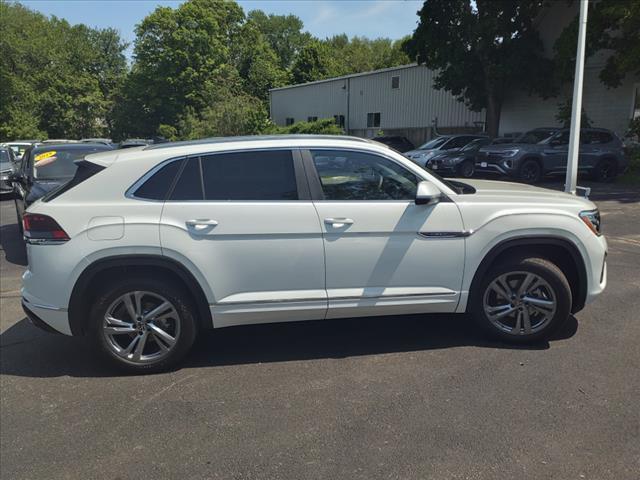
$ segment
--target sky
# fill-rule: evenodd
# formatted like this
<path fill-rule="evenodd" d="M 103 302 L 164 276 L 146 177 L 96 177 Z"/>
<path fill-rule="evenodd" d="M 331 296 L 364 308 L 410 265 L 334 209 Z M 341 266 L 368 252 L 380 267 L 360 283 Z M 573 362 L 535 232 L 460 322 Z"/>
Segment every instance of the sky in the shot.
<path fill-rule="evenodd" d="M 422 4 L 422 0 L 238 0 L 245 12 L 256 9 L 275 14 L 293 14 L 299 17 L 304 23 L 305 30 L 320 38 L 345 33 L 350 36 L 364 36 L 369 38 L 386 37 L 398 39 L 413 32 L 417 24 L 417 12 Z M 46 15 L 53 15 L 68 20 L 71 24 L 84 23 L 92 27 L 104 28 L 109 27 L 117 28 L 124 40 L 132 44 L 135 39 L 134 27 L 158 6 L 177 7 L 182 1 L 150 0 L 22 0 L 20 3 Z M 126 53 L 131 57 L 132 45 Z"/>

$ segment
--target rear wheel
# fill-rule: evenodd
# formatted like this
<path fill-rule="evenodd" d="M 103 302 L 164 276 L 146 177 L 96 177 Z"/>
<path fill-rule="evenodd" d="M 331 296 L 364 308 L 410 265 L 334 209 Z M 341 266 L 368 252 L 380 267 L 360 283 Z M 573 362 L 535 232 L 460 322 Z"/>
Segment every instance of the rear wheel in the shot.
<path fill-rule="evenodd" d="M 613 180 L 617 175 L 617 164 L 614 159 L 606 158 L 599 161 L 594 170 L 593 174 L 594 180 L 601 182 L 608 182 Z"/>
<path fill-rule="evenodd" d="M 567 280 L 563 273 L 556 265 L 545 259 L 539 258 L 522 258 L 508 261 L 494 267 L 487 273 L 472 294 L 470 309 L 475 321 L 491 336 L 513 343 L 528 343 L 546 339 L 562 325 L 569 317 L 572 300 L 571 291 Z"/>
<path fill-rule="evenodd" d="M 532 184 L 539 182 L 542 176 L 542 169 L 539 163 L 536 160 L 530 159 L 524 161 L 521 166 L 519 170 L 519 175 L 520 179 L 526 183 Z"/>
<path fill-rule="evenodd" d="M 471 160 L 464 160 L 458 167 L 458 173 L 461 177 L 466 178 L 472 178 L 475 172 L 475 165 L 473 161 Z"/>
<path fill-rule="evenodd" d="M 133 372 L 148 373 L 166 370 L 177 364 L 187 353 L 195 340 L 197 328 L 189 295 L 183 288 L 170 282 L 159 279 L 140 277 L 112 283 L 95 301 L 91 314 L 90 335 L 101 353 L 115 366 Z"/>

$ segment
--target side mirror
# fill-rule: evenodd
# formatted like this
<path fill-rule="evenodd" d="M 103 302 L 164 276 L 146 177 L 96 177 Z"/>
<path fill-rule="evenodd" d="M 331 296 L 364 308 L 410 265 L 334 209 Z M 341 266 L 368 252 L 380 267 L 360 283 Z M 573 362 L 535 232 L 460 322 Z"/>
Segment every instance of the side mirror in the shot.
<path fill-rule="evenodd" d="M 416 205 L 432 205 L 437 203 L 441 200 L 442 194 L 436 186 L 430 182 L 426 181 L 422 181 L 418 184 L 417 188 L 415 201 Z"/>

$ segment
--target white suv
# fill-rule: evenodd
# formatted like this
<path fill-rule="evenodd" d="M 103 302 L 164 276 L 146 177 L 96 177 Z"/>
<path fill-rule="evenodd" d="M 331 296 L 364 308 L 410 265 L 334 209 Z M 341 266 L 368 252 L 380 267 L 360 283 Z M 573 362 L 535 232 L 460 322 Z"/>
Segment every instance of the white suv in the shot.
<path fill-rule="evenodd" d="M 39 326 L 68 335 L 83 335 L 117 365 L 136 371 L 157 371 L 173 365 L 187 353 L 199 330 L 256 323 L 418 313 L 469 312 L 486 331 L 506 341 L 529 342 L 546 338 L 568 318 L 605 289 L 607 243 L 600 233 L 600 219 L 595 204 L 583 198 L 520 184 L 474 180 L 444 181 L 382 144 L 350 137 L 280 136 L 218 139 L 158 145 L 88 155 L 71 182 L 30 206 L 23 221 L 30 265 L 23 277 L 23 306 L 30 319 Z"/>

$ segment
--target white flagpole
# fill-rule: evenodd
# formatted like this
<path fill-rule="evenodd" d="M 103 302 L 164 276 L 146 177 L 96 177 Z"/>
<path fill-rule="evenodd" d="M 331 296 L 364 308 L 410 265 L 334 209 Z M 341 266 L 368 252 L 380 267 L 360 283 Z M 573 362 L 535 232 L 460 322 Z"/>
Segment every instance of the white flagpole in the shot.
<path fill-rule="evenodd" d="M 585 53 L 587 20 L 588 4 L 588 0 L 579 0 L 580 4 L 579 27 L 576 58 L 573 95 L 571 124 L 570 129 L 570 138 L 565 186 L 565 192 L 575 194 L 577 181 L 579 149 L 582 106 L 582 99 Z"/>

